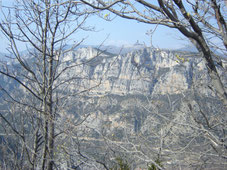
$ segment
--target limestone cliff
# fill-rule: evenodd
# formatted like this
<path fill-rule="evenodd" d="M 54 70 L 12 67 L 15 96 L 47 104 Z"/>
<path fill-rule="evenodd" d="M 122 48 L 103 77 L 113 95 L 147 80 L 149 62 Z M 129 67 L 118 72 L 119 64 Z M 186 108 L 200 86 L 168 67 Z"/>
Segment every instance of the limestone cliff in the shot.
<path fill-rule="evenodd" d="M 81 48 L 75 51 L 72 51 L 66 54 L 63 58 L 61 67 L 63 68 L 68 64 L 73 62 L 77 65 L 66 72 L 62 77 L 62 79 L 76 76 L 81 79 L 74 82 L 78 85 L 69 87 L 73 90 L 78 87 L 84 89 L 95 87 L 90 90 L 90 94 L 100 95 L 109 94 L 115 94 L 119 95 L 132 94 L 179 94 L 192 87 L 193 83 L 200 81 L 201 82 L 208 82 L 209 80 L 203 60 L 195 53 L 184 52 L 145 48 L 122 55 L 117 55 L 89 47 L 91 48 Z M 212 92 L 204 91 L 207 94 Z"/>

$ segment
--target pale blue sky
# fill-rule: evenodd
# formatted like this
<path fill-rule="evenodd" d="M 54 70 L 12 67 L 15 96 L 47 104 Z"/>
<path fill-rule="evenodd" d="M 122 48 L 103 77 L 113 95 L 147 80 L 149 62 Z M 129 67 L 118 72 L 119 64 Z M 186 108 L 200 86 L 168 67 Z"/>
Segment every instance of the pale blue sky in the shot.
<path fill-rule="evenodd" d="M 136 21 L 124 19 L 117 17 L 112 21 L 106 21 L 101 18 L 93 16 L 87 20 L 87 25 L 95 26 L 97 32 L 78 32 L 73 38 L 77 41 L 84 37 L 88 37 L 84 42 L 84 44 L 89 45 L 98 45 L 106 39 L 104 45 L 114 45 L 118 46 L 127 45 L 125 46 L 134 44 L 137 40 L 141 43 L 145 43 L 148 46 L 150 46 L 150 37 L 145 33 L 148 31 L 155 28 L 155 26 L 149 24 L 139 23 Z M 182 47 L 186 45 L 188 41 L 180 40 L 182 37 L 178 31 L 161 26 L 158 26 L 152 38 L 152 42 L 155 47 L 170 49 L 177 49 Z M 7 41 L 0 32 L 0 52 L 6 52 Z M 2 0 L 2 5 L 7 5 L 10 0 Z M 26 47 L 21 47 L 22 51 Z"/>
<path fill-rule="evenodd" d="M 146 45 L 150 46 L 150 37 L 146 34 L 150 29 L 154 30 L 155 29 L 155 25 L 146 24 L 137 22 L 138 21 L 129 20 L 118 17 L 113 20 L 114 21 L 109 22 L 104 20 L 100 18 L 94 18 L 94 20 L 88 21 L 88 24 L 91 23 L 91 25 L 95 25 L 97 30 L 101 30 L 99 32 L 93 33 L 90 34 L 88 40 L 87 38 L 87 43 L 90 44 L 96 44 L 103 40 L 108 35 L 110 36 L 109 37 L 106 41 L 107 44 L 116 45 L 130 44 L 134 44 L 137 40 L 141 43 L 145 43 Z M 162 26 L 158 26 L 153 36 L 152 37 L 152 42 L 155 47 L 165 48 L 169 48 L 173 49 L 178 48 L 184 46 L 187 42 L 179 39 L 182 39 L 182 37 L 178 31 Z"/>

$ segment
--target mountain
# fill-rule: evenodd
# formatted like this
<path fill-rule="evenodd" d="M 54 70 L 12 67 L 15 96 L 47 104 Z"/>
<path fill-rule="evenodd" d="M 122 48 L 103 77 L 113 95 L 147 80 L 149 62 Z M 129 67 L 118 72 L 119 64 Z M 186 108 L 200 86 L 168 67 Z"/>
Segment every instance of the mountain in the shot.
<path fill-rule="evenodd" d="M 221 124 L 226 122 L 225 109 L 214 92 L 209 88 L 210 81 L 205 64 L 203 60 L 198 53 L 179 51 L 175 51 L 147 48 L 141 48 L 124 54 L 118 55 L 100 49 L 88 47 L 72 51 L 64 56 L 62 62 L 62 69 L 68 64 L 72 62 L 77 64 L 77 67 L 70 69 L 66 74 L 62 76 L 62 79 L 71 79 L 77 74 L 79 78 L 71 85 L 67 86 L 70 94 L 78 93 L 78 87 L 82 90 L 89 89 L 84 95 L 80 96 L 79 101 L 71 101 L 75 107 L 77 117 L 83 111 L 90 114 L 84 125 L 80 129 L 80 136 L 88 136 L 87 141 L 88 144 L 83 145 L 85 150 L 100 145 L 104 145 L 98 140 L 104 136 L 112 142 L 108 144 L 115 148 L 115 151 L 123 150 L 130 155 L 130 151 L 141 158 L 133 160 L 135 168 L 142 162 L 141 160 L 150 158 L 154 159 L 161 151 L 161 158 L 167 169 L 178 169 L 179 164 L 190 169 L 195 168 L 185 163 L 196 161 L 201 162 L 195 165 L 196 168 L 205 159 L 216 162 L 220 161 L 205 153 L 212 151 L 208 144 L 214 142 L 204 134 L 204 130 L 221 141 L 223 137 L 220 126 L 215 126 L 218 122 Z M 227 77 L 223 68 L 216 64 L 222 79 L 225 86 L 227 86 Z M 209 165 L 213 168 L 222 169 L 221 164 Z M 210 132 L 209 128 L 210 124 L 214 125 L 215 129 Z M 204 158 L 199 159 L 197 154 L 201 155 L 205 154 Z M 86 106 L 81 103 L 86 102 L 90 103 Z M 97 152 L 103 153 L 103 148 Z M 163 139 L 163 145 L 160 144 Z"/>
<path fill-rule="evenodd" d="M 191 168 L 186 162 L 203 161 L 203 158 L 199 159 L 197 154 L 205 154 L 205 159 L 217 162 L 220 161 L 206 154 L 212 149 L 206 145 L 213 141 L 206 137 L 203 132 L 211 124 L 222 123 L 226 122 L 225 109 L 214 92 L 209 88 L 210 81 L 205 64 L 203 60 L 198 53 L 179 51 L 175 51 L 147 48 L 143 48 L 120 55 L 115 54 L 95 48 L 88 47 L 72 51 L 64 56 L 62 62 L 62 69 L 71 62 L 76 63 L 77 67 L 70 69 L 61 79 L 71 79 L 77 74 L 79 78 L 76 81 L 67 87 L 70 95 L 79 92 L 78 87 L 82 90 L 89 89 L 85 94 L 80 95 L 79 101 L 70 101 L 74 104 L 77 117 L 84 111 L 90 114 L 84 125 L 80 129 L 80 136 L 87 136 L 87 144 L 84 145 L 84 149 L 92 148 L 98 145 L 104 145 L 98 140 L 104 136 L 112 142 L 108 144 L 115 148 L 115 151 L 120 151 L 123 147 L 125 151 L 135 153 L 140 159 L 133 160 L 135 168 L 144 163 L 141 159 L 153 158 L 161 152 L 161 158 L 167 169 L 178 169 L 178 165 Z M 221 142 L 223 135 L 220 130 L 223 127 L 217 126 L 215 131 L 206 130 Z M 224 84 L 227 86 L 227 77 L 223 68 L 216 64 Z M 210 165 L 214 169 L 223 169 L 221 161 L 220 164 L 216 164 Z M 136 147 L 132 149 L 134 145 L 141 148 L 142 156 Z M 90 103 L 86 106 L 81 103 L 86 102 Z M 97 152 L 103 153 L 103 148 Z M 196 163 L 195 167 L 201 166 Z M 160 146 L 162 139 L 164 143 Z M 118 142 L 122 142 L 120 146 Z"/>
<path fill-rule="evenodd" d="M 85 89 L 94 86 L 100 80 L 102 80 L 101 84 L 97 87 L 91 90 L 89 94 L 97 95 L 116 94 L 114 95 L 137 94 L 149 95 L 158 94 L 180 94 L 191 88 L 194 80 L 195 82 L 199 79 L 203 79 L 204 83 L 208 83 L 209 78 L 206 72 L 206 67 L 201 57 L 196 53 L 177 51 L 172 51 L 148 48 L 144 48 L 121 55 L 116 55 L 109 52 L 94 48 L 89 47 L 87 48 L 80 48 L 77 50 L 65 54 L 62 61 L 62 69 L 72 62 L 76 63 L 80 66 L 70 69 L 69 72 L 64 76 L 73 76 L 78 73 L 82 77 L 86 77 L 88 79 L 78 82 L 81 87 L 83 83 Z M 212 92 L 205 91 L 201 89 L 205 93 L 210 93 Z M 67 77 L 63 77 L 63 79 Z"/>
<path fill-rule="evenodd" d="M 110 49 L 106 47 L 85 47 L 79 47 L 68 52 L 59 58 L 55 58 L 58 78 L 54 83 L 54 96 L 59 96 L 59 100 L 55 100 L 58 105 L 56 123 L 56 132 L 66 131 L 75 135 L 79 143 L 80 151 L 83 151 L 83 158 L 91 157 L 95 159 L 114 161 L 114 157 L 123 156 L 133 163 L 133 169 L 146 167 L 150 160 L 161 159 L 166 169 L 175 169 L 187 167 L 188 169 L 201 168 L 204 162 L 213 169 L 221 167 L 224 161 L 216 152 L 224 153 L 224 143 L 223 148 L 211 149 L 221 142 L 226 140 L 223 131 L 226 120 L 226 111 L 222 104 L 210 87 L 210 81 L 204 61 L 197 53 L 192 52 L 163 50 L 138 46 L 138 48 L 129 48 L 120 54 L 117 48 Z M 0 85 L 16 94 L 16 92 L 23 88 L 5 76 L 0 75 Z M 31 87 L 35 87 L 32 81 L 25 81 L 26 74 L 17 63 L 11 63 L 8 67 L 14 69 L 14 75 L 24 75 L 19 79 Z M 77 148 L 69 143 L 75 139 L 64 133 L 56 143 L 64 143 L 64 147 L 68 146 L 73 153 L 77 153 Z M 37 66 L 36 58 L 25 58 L 27 63 L 34 70 L 40 71 Z M 227 77 L 223 68 L 216 64 L 224 85 L 227 86 Z M 69 164 L 62 154 L 59 159 L 61 165 Z M 73 162 L 80 162 L 78 155 L 70 156 Z M 84 164 L 84 169 L 90 169 L 88 165 Z M 77 126 L 72 125 L 66 122 L 73 122 Z M 225 68 L 227 62 L 222 60 Z M 24 101 L 21 91 L 19 95 Z M 29 99 L 29 103 L 35 101 Z"/>

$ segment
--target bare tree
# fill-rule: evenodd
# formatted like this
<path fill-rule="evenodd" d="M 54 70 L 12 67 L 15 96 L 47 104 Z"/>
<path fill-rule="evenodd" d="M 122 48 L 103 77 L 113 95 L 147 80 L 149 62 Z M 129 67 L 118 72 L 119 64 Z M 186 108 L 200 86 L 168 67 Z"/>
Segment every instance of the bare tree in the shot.
<path fill-rule="evenodd" d="M 7 168 L 13 168 L 24 169 L 28 168 L 35 169 L 53 169 L 59 166 L 56 161 L 56 149 L 60 142 L 56 142 L 58 137 L 67 131 L 63 128 L 67 122 L 59 121 L 65 112 L 69 109 L 66 103 L 73 100 L 71 98 L 90 89 L 87 87 L 81 88 L 79 83 L 74 83 L 82 79 L 77 76 L 81 73 L 70 75 L 70 70 L 77 68 L 85 63 L 77 63 L 70 60 L 70 65 L 66 65 L 69 60 L 64 59 L 68 51 L 75 49 L 84 39 L 74 42 L 74 46 L 67 48 L 66 43 L 71 41 L 70 37 L 80 30 L 87 31 L 93 30 L 93 28 L 85 26 L 85 21 L 92 12 L 87 11 L 83 4 L 79 3 L 73 3 L 70 1 L 57 0 L 53 1 L 48 0 L 42 1 L 37 0 L 30 1 L 22 0 L 18 0 L 11 6 L 7 7 L 3 7 L 2 17 L 0 23 L 0 29 L 9 41 L 9 48 L 10 56 L 7 57 L 7 62 L 1 62 L 0 75 L 16 84 L 17 92 L 13 92 L 5 86 L 1 85 L 1 94 L 7 99 L 4 103 L 8 106 L 0 112 L 1 119 L 4 123 L 0 125 L 5 135 L 3 145 L 9 147 L 4 153 L 4 160 Z M 27 51 L 23 53 L 20 49 L 21 45 L 27 46 Z M 7 158 L 13 152 L 11 159 L 6 163 Z M 16 142 L 15 146 L 11 147 L 10 142 Z M 96 86 L 101 83 L 98 82 L 92 86 Z M 85 115 L 81 119 L 87 119 Z"/>

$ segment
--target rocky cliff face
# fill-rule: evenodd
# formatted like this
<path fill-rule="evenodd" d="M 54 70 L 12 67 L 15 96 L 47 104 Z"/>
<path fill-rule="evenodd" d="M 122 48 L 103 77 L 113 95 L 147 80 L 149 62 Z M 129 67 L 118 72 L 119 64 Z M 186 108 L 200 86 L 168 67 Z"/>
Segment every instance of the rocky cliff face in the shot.
<path fill-rule="evenodd" d="M 70 69 L 67 73 L 62 76 L 62 79 L 76 75 L 82 78 L 77 82 L 78 87 L 85 88 L 83 89 L 94 87 L 89 93 L 97 95 L 112 94 L 122 95 L 129 94 L 179 94 L 187 90 L 192 87 L 193 81 L 197 82 L 198 81 L 208 82 L 209 78 L 207 75 L 205 66 L 201 58 L 195 53 L 182 52 L 145 48 L 122 55 L 116 55 L 103 51 L 92 48 L 83 48 L 73 51 L 65 55 L 62 62 L 62 69 L 69 63 L 74 62 L 77 66 L 77 67 Z M 75 87 L 71 86 L 70 88 L 75 90 Z M 212 92 L 204 91 L 207 94 Z M 95 86 L 99 84 L 96 88 Z"/>
<path fill-rule="evenodd" d="M 61 75 L 54 84 L 56 85 L 69 79 L 71 83 L 63 87 L 72 92 L 77 92 L 88 89 L 90 94 L 98 96 L 99 95 L 105 95 L 110 94 L 123 96 L 127 94 L 138 94 L 149 95 L 180 94 L 186 91 L 199 82 L 202 84 L 208 84 L 209 80 L 209 77 L 206 71 L 206 67 L 201 57 L 197 53 L 177 51 L 172 51 L 147 48 L 137 48 L 137 50 L 126 53 L 120 55 L 111 53 L 106 50 L 102 50 L 90 47 L 84 47 L 69 52 L 60 58 L 60 63 L 57 70 Z M 9 85 L 10 79 L 6 77 L 0 76 L 1 82 Z M 201 92 L 208 95 L 212 94 L 212 91 L 204 90 L 204 87 L 200 86 L 196 88 L 201 88 Z M 225 73 L 222 68 L 219 73 L 222 75 L 223 81 L 227 84 Z M 9 66 L 14 68 L 20 68 L 16 62 L 12 62 Z M 32 59 L 29 59 L 28 63 L 32 63 Z M 224 61 L 224 67 L 226 67 L 226 61 Z M 115 50 L 111 49 L 112 53 Z M 57 61 L 59 58 L 55 57 Z"/>

